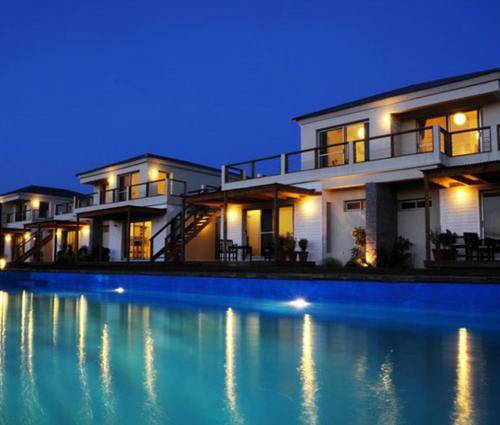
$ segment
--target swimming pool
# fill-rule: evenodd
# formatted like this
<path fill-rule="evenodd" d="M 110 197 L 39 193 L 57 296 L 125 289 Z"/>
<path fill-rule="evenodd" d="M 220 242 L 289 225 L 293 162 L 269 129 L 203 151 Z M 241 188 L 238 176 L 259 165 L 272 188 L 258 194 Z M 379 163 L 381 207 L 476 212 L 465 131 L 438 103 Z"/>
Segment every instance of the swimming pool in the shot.
<path fill-rule="evenodd" d="M 142 276 L 32 273 L 0 273 L 0 423 L 48 423 L 296 424 L 500 424 L 498 404 L 500 389 L 500 288 L 494 285 L 449 285 L 252 280 Z M 289 302 L 301 296 L 311 304 L 298 309 Z"/>

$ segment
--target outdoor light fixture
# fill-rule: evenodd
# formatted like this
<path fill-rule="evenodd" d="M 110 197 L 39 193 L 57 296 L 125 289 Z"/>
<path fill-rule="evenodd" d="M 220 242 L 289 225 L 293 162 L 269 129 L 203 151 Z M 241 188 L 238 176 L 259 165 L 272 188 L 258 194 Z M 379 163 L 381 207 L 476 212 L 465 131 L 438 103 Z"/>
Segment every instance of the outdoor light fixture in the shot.
<path fill-rule="evenodd" d="M 365 131 L 364 127 L 360 127 L 362 128 L 359 128 L 357 134 L 359 138 L 360 139 L 364 139 L 365 137 Z"/>
<path fill-rule="evenodd" d="M 237 213 L 236 209 L 232 208 L 230 209 L 228 209 L 228 213 L 227 214 L 228 220 L 233 222 L 235 221 L 237 217 Z"/>
<path fill-rule="evenodd" d="M 114 292 L 119 293 L 120 293 L 120 294 L 125 292 L 124 288 L 123 287 L 119 287 L 115 289 L 114 288 Z"/>
<path fill-rule="evenodd" d="M 7 243 L 10 243 L 12 239 L 12 236 L 10 234 L 6 234 L 4 240 L 5 238 L 5 242 Z"/>
<path fill-rule="evenodd" d="M 109 186 L 115 186 L 116 182 L 116 176 L 112 175 L 111 175 L 107 178 L 107 182 Z"/>
<path fill-rule="evenodd" d="M 159 172 L 158 168 L 154 167 L 151 167 L 149 171 L 149 176 L 151 180 L 158 180 L 159 178 Z"/>
<path fill-rule="evenodd" d="M 308 302 L 303 298 L 299 297 L 294 300 L 289 302 L 289 305 L 295 308 L 299 309 L 303 309 L 311 305 L 309 302 Z"/>
<path fill-rule="evenodd" d="M 33 209 L 38 210 L 40 206 L 40 200 L 38 199 L 35 199 L 31 200 L 31 205 Z"/>
<path fill-rule="evenodd" d="M 24 235 L 24 239 L 27 240 L 31 237 L 31 233 L 28 231 L 29 232 L 25 232 Z"/>
<path fill-rule="evenodd" d="M 457 113 L 453 116 L 453 120 L 456 125 L 461 126 L 466 122 L 466 118 L 465 114 L 461 113 Z"/>
<path fill-rule="evenodd" d="M 461 187 L 460 187 L 455 190 L 455 197 L 458 201 L 462 201 L 465 197 L 465 189 Z"/>
<path fill-rule="evenodd" d="M 0 271 L 6 270 L 5 269 L 7 265 L 7 262 L 5 258 L 0 258 Z"/>
<path fill-rule="evenodd" d="M 84 226 L 82 229 L 82 234 L 86 236 L 88 236 L 90 233 L 90 226 Z"/>
<path fill-rule="evenodd" d="M 390 114 L 385 114 L 383 117 L 383 121 L 385 124 L 389 124 L 390 122 Z"/>
<path fill-rule="evenodd" d="M 306 199 L 302 204 L 302 208 L 304 212 L 309 214 L 310 213 L 313 211 L 314 205 L 312 199 Z"/>

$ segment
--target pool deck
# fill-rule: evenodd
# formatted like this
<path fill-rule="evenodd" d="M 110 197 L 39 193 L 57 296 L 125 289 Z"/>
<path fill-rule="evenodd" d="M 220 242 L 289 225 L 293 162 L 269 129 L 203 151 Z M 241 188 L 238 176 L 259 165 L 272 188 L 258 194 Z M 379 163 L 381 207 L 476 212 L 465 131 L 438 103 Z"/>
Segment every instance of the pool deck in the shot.
<path fill-rule="evenodd" d="M 343 281 L 392 282 L 452 283 L 477 283 L 500 284 L 500 270 L 496 269 L 412 269 L 406 270 L 384 269 L 329 269 L 319 266 L 297 264 L 293 266 L 270 263 L 243 263 L 188 263 L 182 264 L 120 263 L 83 263 L 67 265 L 42 264 L 36 265 L 30 264 L 9 266 L 8 270 L 16 271 L 80 273 L 99 274 L 125 274 L 215 277 L 272 279 L 287 280 L 320 280 Z"/>

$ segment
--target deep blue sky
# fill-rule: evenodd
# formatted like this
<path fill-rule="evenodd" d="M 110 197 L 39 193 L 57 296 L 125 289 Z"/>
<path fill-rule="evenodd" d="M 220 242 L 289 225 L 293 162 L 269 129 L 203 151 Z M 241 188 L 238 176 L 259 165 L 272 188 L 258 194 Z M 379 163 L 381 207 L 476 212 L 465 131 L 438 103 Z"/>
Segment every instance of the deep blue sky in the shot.
<path fill-rule="evenodd" d="M 371 1 L 340 1 L 204 0 L 196 1 L 146 0 L 133 2 L 125 0 L 62 0 L 36 1 L 2 0 L 0 7 L 0 192 L 33 183 L 81 189 L 74 173 L 142 153 L 151 152 L 219 166 L 224 163 L 297 149 L 300 132 L 290 117 L 412 83 L 500 66 L 499 1 Z"/>

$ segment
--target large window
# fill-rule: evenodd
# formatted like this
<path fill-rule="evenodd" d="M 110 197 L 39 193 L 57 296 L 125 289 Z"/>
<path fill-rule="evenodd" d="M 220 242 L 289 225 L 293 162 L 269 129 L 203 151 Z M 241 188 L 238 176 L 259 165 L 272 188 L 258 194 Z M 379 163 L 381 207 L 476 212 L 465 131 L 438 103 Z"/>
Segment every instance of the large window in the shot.
<path fill-rule="evenodd" d="M 145 260 L 150 258 L 150 246 L 149 241 L 151 237 L 151 221 L 146 221 L 144 222 L 135 222 L 130 224 L 130 244 L 129 248 L 130 258 L 138 260 Z"/>
<path fill-rule="evenodd" d="M 448 146 L 446 146 L 446 140 L 442 139 L 440 148 L 442 152 L 447 152 L 453 156 L 470 154 L 480 152 L 480 141 L 479 132 L 474 130 L 480 127 L 478 110 L 472 110 L 464 112 L 459 112 L 423 119 L 419 121 L 419 127 L 422 128 L 432 127 L 434 125 L 438 125 L 445 130 L 450 133 Z M 432 129 L 422 131 L 419 137 L 419 152 L 430 152 L 433 148 L 433 136 Z"/>
<path fill-rule="evenodd" d="M 319 131 L 320 163 L 320 167 L 327 167 L 339 165 L 343 165 L 349 162 L 348 156 L 349 154 L 349 143 L 354 143 L 354 162 L 362 162 L 366 160 L 365 151 L 366 139 L 368 136 L 368 122 L 360 122 Z"/>
<path fill-rule="evenodd" d="M 140 199 L 140 186 L 136 186 L 140 183 L 140 176 L 139 172 L 134 172 L 125 174 L 119 176 L 118 187 L 119 185 L 119 201 L 124 201 L 130 199 Z"/>

